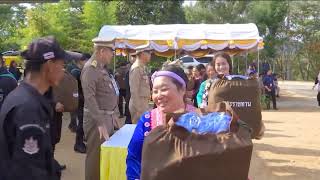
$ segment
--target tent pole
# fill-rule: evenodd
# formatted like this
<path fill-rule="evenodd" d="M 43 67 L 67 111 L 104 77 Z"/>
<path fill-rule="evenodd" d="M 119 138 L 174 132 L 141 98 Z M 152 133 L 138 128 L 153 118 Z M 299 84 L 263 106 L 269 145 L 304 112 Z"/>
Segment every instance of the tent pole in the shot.
<path fill-rule="evenodd" d="M 260 64 L 259 51 L 259 47 L 258 50 L 258 68 L 257 66 L 258 70 L 258 74 L 260 74 Z"/>
<path fill-rule="evenodd" d="M 113 61 L 114 61 L 113 65 L 114 63 L 113 72 L 113 76 L 115 73 L 115 68 L 116 64 L 115 63 L 116 59 L 116 55 L 114 55 Z"/>
<path fill-rule="evenodd" d="M 238 59 L 238 67 L 237 74 L 239 74 L 239 67 L 240 59 Z"/>
<path fill-rule="evenodd" d="M 232 68 L 235 68 L 234 67 L 234 59 L 232 54 L 231 58 L 232 62 Z M 233 73 L 233 69 L 231 70 Z"/>
<path fill-rule="evenodd" d="M 246 64 L 246 71 L 248 68 L 248 52 L 246 50 L 246 60 L 245 58 Z"/>
<path fill-rule="evenodd" d="M 131 61 L 130 60 L 130 56 L 128 51 L 127 56 L 127 62 Z"/>

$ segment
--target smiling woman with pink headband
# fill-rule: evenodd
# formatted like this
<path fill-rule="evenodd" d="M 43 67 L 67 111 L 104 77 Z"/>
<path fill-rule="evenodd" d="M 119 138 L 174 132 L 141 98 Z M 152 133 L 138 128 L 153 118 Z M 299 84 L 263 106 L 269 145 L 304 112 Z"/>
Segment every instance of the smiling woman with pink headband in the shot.
<path fill-rule="evenodd" d="M 127 166 L 127 170 L 126 172 L 128 180 L 140 179 L 141 167 L 142 148 L 144 140 L 144 137 L 148 135 L 151 130 L 156 127 L 163 124 L 166 113 L 170 113 L 188 111 L 193 111 L 196 109 L 194 107 L 186 104 L 185 101 L 186 86 L 188 79 L 182 68 L 175 65 L 168 65 L 160 71 L 154 73 L 151 78 L 153 85 L 152 94 L 152 98 L 157 107 L 157 108 L 146 112 L 141 116 L 128 147 Z"/>

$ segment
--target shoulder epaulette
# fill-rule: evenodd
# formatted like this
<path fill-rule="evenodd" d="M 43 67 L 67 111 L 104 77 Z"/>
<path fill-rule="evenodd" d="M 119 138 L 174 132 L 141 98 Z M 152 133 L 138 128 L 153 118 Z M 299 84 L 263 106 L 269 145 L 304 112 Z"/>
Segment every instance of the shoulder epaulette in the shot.
<path fill-rule="evenodd" d="M 94 60 L 91 62 L 91 66 L 95 67 L 96 69 L 97 65 L 97 61 L 95 60 Z"/>

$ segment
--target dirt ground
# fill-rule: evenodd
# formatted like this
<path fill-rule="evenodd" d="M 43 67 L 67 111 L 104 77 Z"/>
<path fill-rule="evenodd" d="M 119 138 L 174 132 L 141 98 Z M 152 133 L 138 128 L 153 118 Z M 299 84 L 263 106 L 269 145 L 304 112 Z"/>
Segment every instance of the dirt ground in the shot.
<path fill-rule="evenodd" d="M 284 81 L 279 83 L 281 89 L 280 96 L 278 100 L 278 111 L 271 110 L 269 111 L 263 111 L 263 117 L 266 127 L 265 135 L 263 139 L 254 141 L 254 149 L 251 162 L 251 166 L 249 175 L 251 180 L 320 180 L 320 107 L 317 106 L 316 97 L 316 91 L 311 90 L 313 83 L 310 82 Z M 69 122 L 69 115 L 65 115 L 65 118 L 61 143 L 57 145 L 56 155 L 57 159 L 62 163 L 67 165 L 67 169 L 63 173 L 63 180 L 84 180 L 84 162 L 85 156 L 74 152 L 73 147 L 75 139 L 75 135 L 68 130 L 67 126 Z"/>

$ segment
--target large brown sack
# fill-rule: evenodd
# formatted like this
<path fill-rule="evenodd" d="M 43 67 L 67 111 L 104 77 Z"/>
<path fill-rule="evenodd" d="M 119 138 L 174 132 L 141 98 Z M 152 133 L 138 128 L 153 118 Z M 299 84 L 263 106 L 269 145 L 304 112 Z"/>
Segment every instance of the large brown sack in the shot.
<path fill-rule="evenodd" d="M 53 93 L 55 101 L 58 102 L 62 103 L 64 106 L 64 112 L 73 112 L 77 110 L 78 108 L 79 99 L 78 88 L 78 83 L 76 79 L 68 72 L 64 72 L 64 77 L 58 86 L 54 87 L 53 88 Z"/>
<path fill-rule="evenodd" d="M 142 157 L 142 165 L 141 180 L 216 180 L 247 180 L 249 170 L 252 151 L 253 146 L 249 129 L 241 126 L 240 126 L 238 122 L 232 124 L 238 126 L 235 128 L 231 128 L 233 132 L 230 132 L 218 134 L 205 134 L 203 135 L 191 133 L 182 127 L 177 126 L 172 123 L 166 123 L 166 125 L 157 127 L 151 131 L 144 141 Z M 174 115 L 171 119 L 171 121 L 176 121 L 180 115 Z"/>
<path fill-rule="evenodd" d="M 259 83 L 257 79 L 245 79 L 235 78 L 231 80 L 223 79 L 216 80 L 211 86 L 209 91 L 208 100 L 208 108 L 210 109 L 215 108 L 216 104 L 220 102 L 228 102 L 234 111 L 239 115 L 240 119 L 246 123 L 252 130 L 252 138 L 260 139 L 262 137 L 264 130 L 264 125 L 262 121 L 261 109 L 260 98 L 260 92 Z"/>

